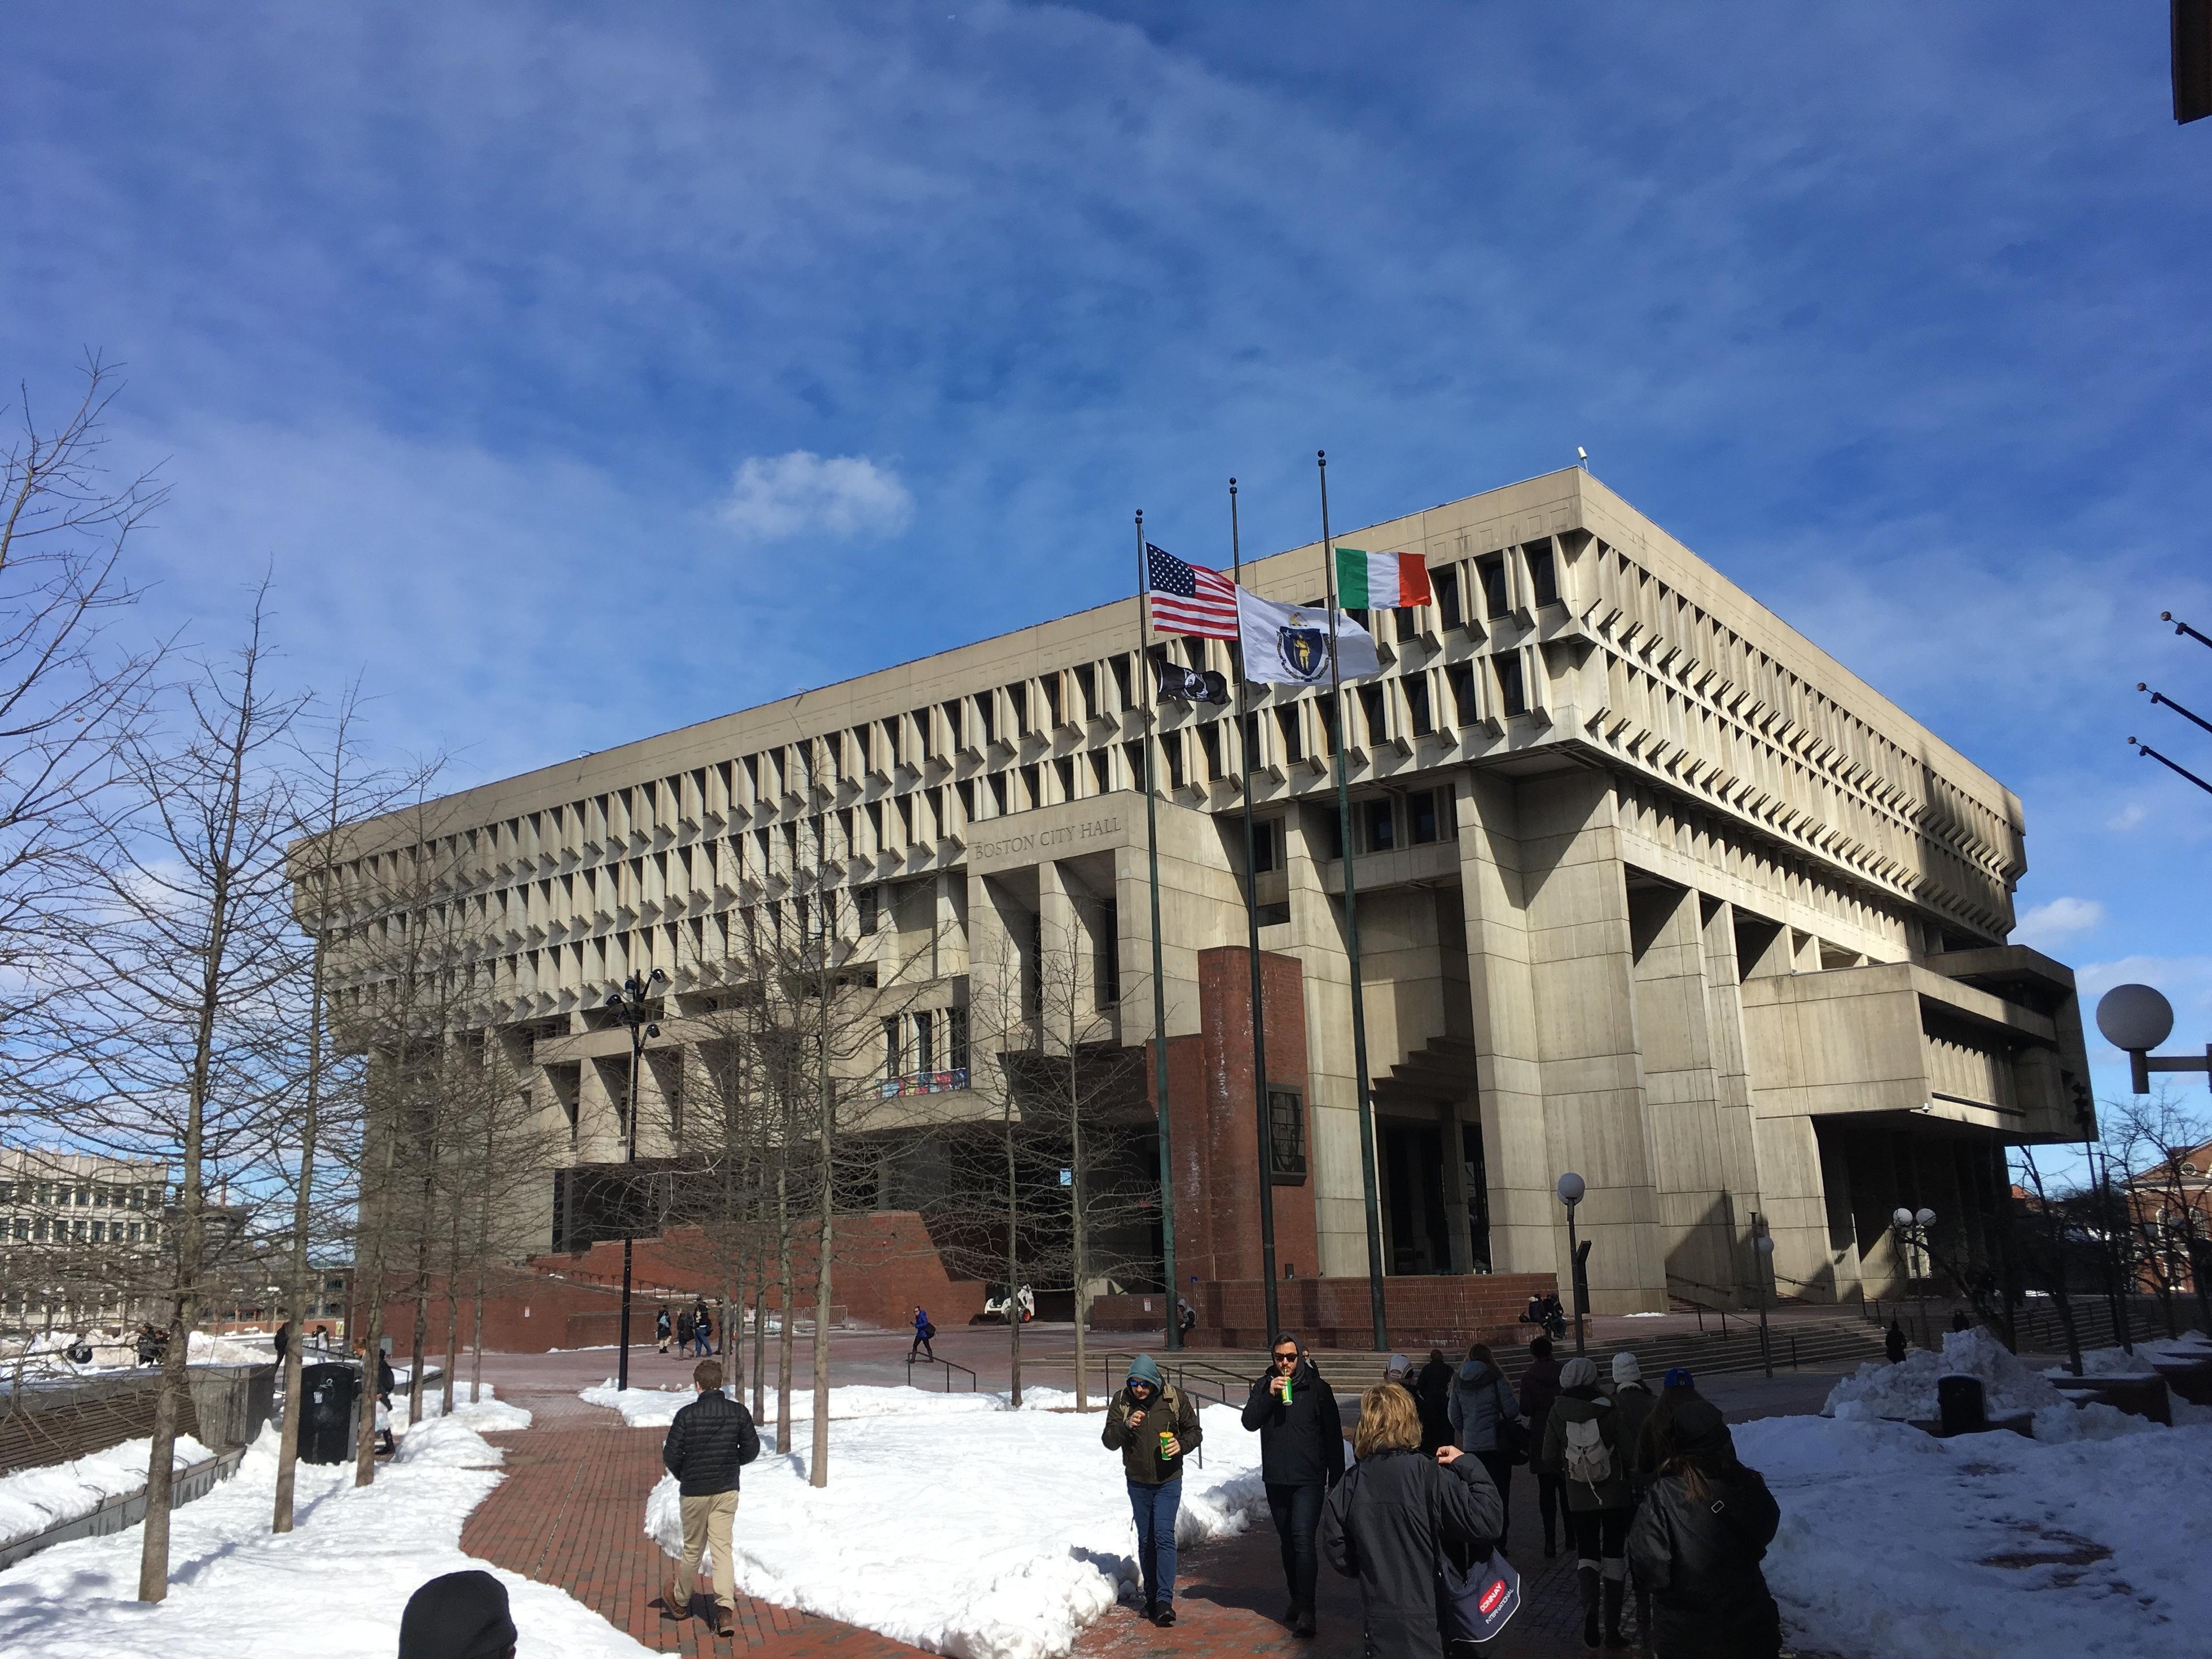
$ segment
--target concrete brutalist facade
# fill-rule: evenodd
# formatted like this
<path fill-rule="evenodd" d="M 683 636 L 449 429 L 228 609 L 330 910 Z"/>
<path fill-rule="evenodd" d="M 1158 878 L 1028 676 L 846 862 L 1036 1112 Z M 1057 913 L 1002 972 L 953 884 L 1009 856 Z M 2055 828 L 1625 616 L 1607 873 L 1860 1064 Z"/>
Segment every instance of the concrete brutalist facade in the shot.
<path fill-rule="evenodd" d="M 1888 1288 L 1899 1275 L 1886 1218 L 1899 1202 L 1937 1210 L 1940 1237 L 1973 1258 L 2006 1194 L 2005 1145 L 2075 1136 L 2070 1088 L 2087 1075 L 2070 970 L 2006 939 L 2024 857 L 2018 799 L 1639 514 L 1585 471 L 1564 471 L 1343 535 L 1340 544 L 1426 553 L 1437 602 L 1376 618 L 1385 673 L 1345 693 L 1370 1048 L 1389 1271 L 1567 1273 L 1558 1174 L 1578 1170 L 1597 1311 L 1753 1297 L 1754 1212 L 1772 1232 L 1779 1291 L 1824 1298 Z M 880 925 L 851 945 L 905 981 L 901 1048 L 884 1069 L 926 1092 L 898 1103 L 923 1118 L 974 1109 L 954 1066 L 988 1063 L 964 1011 L 1042 942 L 1087 961 L 1077 1014 L 1124 1046 L 1152 1036 L 1136 605 L 1129 599 L 447 798 L 428 821 L 470 964 L 465 1003 L 582 1162 L 617 1158 L 628 1038 L 591 1012 L 628 971 L 665 968 L 676 1006 L 646 1080 L 641 1154 L 675 1151 L 658 1099 L 678 1088 L 685 1015 L 713 994 L 746 920 L 787 921 L 802 867 L 873 900 Z M 1297 963 L 1306 1068 L 1281 1085 L 1301 1092 L 1320 1273 L 1364 1275 L 1366 1255 L 1327 690 L 1275 687 L 1253 696 L 1264 950 Z M 1167 705 L 1156 750 L 1169 1036 L 1200 1031 L 1200 952 L 1245 943 L 1238 732 L 1229 710 Z M 341 909 L 378 885 L 424 819 L 369 825 L 334 896 Z M 1317 544 L 1247 564 L 1248 585 L 1278 599 L 1319 595 Z M 1192 639 L 1166 647 L 1191 665 L 1230 671 L 1225 646 Z M 339 1001 L 372 994 L 366 945 Z"/>

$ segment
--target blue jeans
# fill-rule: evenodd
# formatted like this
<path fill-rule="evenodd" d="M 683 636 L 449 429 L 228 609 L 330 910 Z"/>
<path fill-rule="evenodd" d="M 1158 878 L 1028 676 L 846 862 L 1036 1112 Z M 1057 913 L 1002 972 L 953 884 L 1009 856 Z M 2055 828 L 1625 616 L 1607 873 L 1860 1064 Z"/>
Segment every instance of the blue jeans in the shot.
<path fill-rule="evenodd" d="M 1176 1527 L 1182 1482 L 1179 1474 L 1157 1487 L 1132 1481 L 1127 1482 L 1139 1540 L 1139 1561 L 1144 1602 L 1147 1608 L 1171 1606 L 1177 1565 Z"/>

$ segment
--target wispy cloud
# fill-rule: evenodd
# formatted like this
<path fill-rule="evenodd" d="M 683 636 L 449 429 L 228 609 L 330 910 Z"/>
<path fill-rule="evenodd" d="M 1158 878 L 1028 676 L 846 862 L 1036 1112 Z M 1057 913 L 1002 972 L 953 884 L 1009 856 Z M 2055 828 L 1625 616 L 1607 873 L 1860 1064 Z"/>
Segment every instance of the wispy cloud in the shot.
<path fill-rule="evenodd" d="M 896 474 L 863 456 L 822 457 L 805 450 L 769 458 L 755 457 L 744 459 L 714 516 L 723 526 L 747 541 L 766 544 L 809 532 L 842 540 L 861 536 L 893 537 L 904 531 L 914 518 L 915 499 Z"/>
<path fill-rule="evenodd" d="M 2048 952 L 2057 949 L 2073 939 L 2099 928 L 2106 920 L 2106 906 L 2095 901 L 2064 896 L 2027 908 L 2020 915 L 2013 941 Z"/>

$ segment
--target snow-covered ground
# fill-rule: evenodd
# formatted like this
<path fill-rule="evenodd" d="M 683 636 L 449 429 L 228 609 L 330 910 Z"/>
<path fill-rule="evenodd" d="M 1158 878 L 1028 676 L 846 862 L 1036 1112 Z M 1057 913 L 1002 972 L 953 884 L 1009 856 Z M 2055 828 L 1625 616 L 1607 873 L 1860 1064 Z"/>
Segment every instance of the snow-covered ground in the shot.
<path fill-rule="evenodd" d="M 953 1415 L 1006 1410 L 1007 1395 L 980 1392 L 933 1393 L 904 1386 L 851 1385 L 831 1388 L 830 1415 L 833 1419 L 932 1413 Z M 586 1403 L 618 1410 L 629 1427 L 665 1426 L 672 1422 L 676 1412 L 696 1398 L 696 1389 L 688 1386 L 618 1390 L 611 1378 L 604 1384 L 580 1391 Z M 1024 1391 L 1024 1410 L 1066 1410 L 1075 1403 L 1071 1391 L 1030 1387 Z M 812 1419 L 813 1396 L 811 1388 L 793 1392 L 793 1420 Z M 772 1389 L 766 1393 L 761 1422 L 777 1422 L 778 1398 Z M 725 1386 L 724 1394 L 738 1398 L 734 1386 Z"/>
<path fill-rule="evenodd" d="M 1942 1441 L 1903 1424 L 1874 1419 L 1790 1417 L 1756 1420 L 1734 1428 L 1739 1455 L 1766 1477 L 1783 1510 L 1781 1529 L 1765 1562 L 1766 1577 L 1802 1645 L 1857 1659 L 2200 1659 L 2212 1644 L 2212 1581 L 2203 1571 L 2203 1540 L 2212 1536 L 2212 1427 L 2165 1428 L 2130 1418 L 2118 1437 L 2051 1442 L 1999 1431 Z"/>
<path fill-rule="evenodd" d="M 142 1528 L 58 1546 L 0 1573 L 0 1652 L 60 1659 L 101 1659 L 118 1652 L 159 1654 L 165 1659 L 221 1659 L 311 1651 L 320 1659 L 390 1659 L 406 1599 L 422 1582 L 446 1572 L 486 1566 L 457 1547 L 463 1521 L 498 1481 L 498 1454 L 457 1413 L 453 1419 L 419 1425 L 370 1488 L 353 1488 L 351 1467 L 299 1466 L 295 1531 L 281 1538 L 268 1532 L 277 1454 L 273 1426 L 249 1451 L 237 1476 L 173 1516 L 171 1585 L 167 1601 L 150 1607 L 135 1601 Z M 562 1591 L 495 1569 L 509 1589 L 523 1659 L 637 1659 L 649 1652 Z"/>
<path fill-rule="evenodd" d="M 1119 1455 L 1101 1446 L 1102 1416 L 1052 1409 L 1050 1392 L 1012 1412 L 1001 1396 L 866 1390 L 907 1396 L 903 1412 L 838 1420 L 843 1389 L 833 1391 L 830 1484 L 818 1491 L 807 1484 L 805 1455 L 764 1455 L 744 1472 L 736 1533 L 737 1579 L 746 1593 L 874 1629 L 895 1638 L 965 1659 L 1043 1659 L 1068 1653 L 1079 1631 L 1114 1605 L 1118 1584 L 1135 1583 L 1135 1537 Z M 1243 1430 L 1237 1411 L 1213 1405 L 1204 1411 L 1203 1466 L 1186 1468 L 1178 1538 L 1184 1544 L 1244 1530 L 1265 1509 L 1255 1436 Z M 647 1503 L 645 1529 L 673 1555 L 681 1549 L 680 1511 L 673 1479 L 664 1479 Z"/>
<path fill-rule="evenodd" d="M 151 1440 L 142 1437 L 80 1459 L 58 1464 L 20 1470 L 0 1478 L 0 1543 L 9 1543 L 92 1513 L 108 1498 L 139 1491 L 147 1483 Z M 173 1449 L 173 1468 L 179 1472 L 213 1455 L 213 1452 L 193 1438 L 179 1436 Z"/>

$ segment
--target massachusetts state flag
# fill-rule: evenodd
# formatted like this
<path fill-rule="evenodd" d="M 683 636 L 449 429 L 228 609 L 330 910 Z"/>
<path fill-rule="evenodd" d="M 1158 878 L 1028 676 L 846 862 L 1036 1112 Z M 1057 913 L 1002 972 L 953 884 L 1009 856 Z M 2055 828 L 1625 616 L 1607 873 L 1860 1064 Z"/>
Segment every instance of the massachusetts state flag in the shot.
<path fill-rule="evenodd" d="M 1340 678 L 1346 681 L 1378 674 L 1382 671 L 1375 639 L 1341 609 L 1331 613 L 1324 606 L 1292 605 L 1267 600 L 1240 588 L 1237 592 L 1243 675 L 1249 683 L 1323 685 L 1329 681 L 1331 641 L 1334 637 Z"/>
<path fill-rule="evenodd" d="M 1233 640 L 1238 637 L 1235 584 L 1212 569 L 1191 565 L 1147 543 L 1145 548 L 1152 628 L 1155 633 Z"/>
<path fill-rule="evenodd" d="M 1429 603 L 1432 594 L 1424 555 L 1399 552 L 1372 553 L 1340 546 L 1335 550 L 1338 602 L 1347 609 L 1394 609 Z"/>

